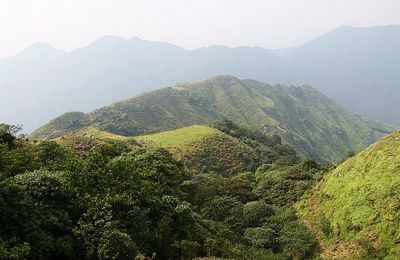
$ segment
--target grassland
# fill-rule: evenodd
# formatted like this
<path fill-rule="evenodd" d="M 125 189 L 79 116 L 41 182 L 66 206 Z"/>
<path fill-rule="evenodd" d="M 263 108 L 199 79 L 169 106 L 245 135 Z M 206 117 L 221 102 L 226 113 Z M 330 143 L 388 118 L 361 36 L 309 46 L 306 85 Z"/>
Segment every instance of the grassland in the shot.
<path fill-rule="evenodd" d="M 186 127 L 174 130 L 162 132 L 161 133 L 146 135 L 135 137 L 136 140 L 143 143 L 148 143 L 162 147 L 168 149 L 188 151 L 194 148 L 194 144 L 209 136 L 214 135 L 221 136 L 225 134 L 213 128 L 207 126 L 199 125 L 193 125 L 195 126 Z"/>
<path fill-rule="evenodd" d="M 320 238 L 322 249 L 322 256 L 327 259 L 352 259 L 356 258 L 367 259 L 400 259 L 400 253 L 400 131 L 397 131 L 344 162 L 330 172 L 324 179 L 304 200 L 297 204 L 299 213 Z"/>

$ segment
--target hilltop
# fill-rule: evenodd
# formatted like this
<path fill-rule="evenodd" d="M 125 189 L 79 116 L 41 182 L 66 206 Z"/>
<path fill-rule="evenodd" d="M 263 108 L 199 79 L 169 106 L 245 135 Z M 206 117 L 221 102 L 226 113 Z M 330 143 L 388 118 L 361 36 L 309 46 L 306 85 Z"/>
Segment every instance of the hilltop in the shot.
<path fill-rule="evenodd" d="M 162 147 L 170 151 L 178 160 L 182 160 L 190 168 L 198 172 L 203 171 L 211 171 L 228 175 L 235 173 L 244 172 L 254 170 L 258 157 L 254 149 L 245 144 L 239 140 L 224 133 L 216 129 L 205 126 L 191 126 L 171 131 L 164 132 L 156 134 L 137 137 L 136 140 L 158 147 Z"/>
<path fill-rule="evenodd" d="M 79 112 L 67 113 L 51 121 L 34 132 L 30 137 L 38 139 L 50 139 L 93 125 L 109 132 L 127 136 L 134 136 L 170 130 L 197 124 L 205 124 L 220 121 L 226 118 L 231 120 L 238 124 L 257 130 L 262 130 L 269 134 L 277 134 L 282 137 L 283 141 L 294 147 L 299 154 L 325 162 L 338 160 L 344 157 L 350 150 L 357 151 L 364 148 L 392 130 L 387 127 L 366 120 L 350 113 L 328 98 L 310 86 L 291 87 L 280 85 L 275 86 L 252 80 L 240 80 L 231 76 L 218 76 L 209 79 L 178 84 L 174 86 L 142 94 L 127 100 L 116 103 L 110 106 L 104 107 L 87 114 Z"/>
<path fill-rule="evenodd" d="M 400 131 L 397 131 L 369 147 L 355 156 L 342 163 L 325 176 L 322 181 L 302 202 L 297 205 L 300 213 L 305 221 L 319 236 L 322 249 L 322 256 L 327 259 L 349 259 L 360 258 L 365 259 L 369 257 L 375 259 L 398 259 L 400 255 L 399 237 L 400 239 L 399 194 L 400 172 Z"/>
<path fill-rule="evenodd" d="M 260 141 L 246 134 L 248 130 L 239 128 L 235 125 L 223 123 L 219 123 L 219 126 L 227 126 L 231 129 L 242 131 L 240 136 L 233 136 L 214 127 L 199 125 L 190 126 L 160 133 L 133 137 L 127 137 L 107 132 L 94 127 L 87 127 L 71 134 L 68 134 L 56 139 L 63 146 L 72 148 L 78 154 L 87 154 L 98 145 L 108 142 L 118 142 L 130 145 L 137 148 L 142 147 L 148 149 L 157 148 L 161 148 L 165 149 L 171 153 L 174 159 L 183 163 L 191 172 L 207 172 L 216 173 L 220 175 L 228 176 L 239 173 L 254 171 L 263 163 L 271 163 L 277 160 L 285 158 L 289 162 L 297 162 L 298 160 L 292 148 L 283 145 L 279 139 L 263 135 L 262 146 L 266 149 L 271 149 L 269 153 L 261 153 L 259 149 L 260 147 Z M 242 140 L 245 136 L 246 140 Z"/>

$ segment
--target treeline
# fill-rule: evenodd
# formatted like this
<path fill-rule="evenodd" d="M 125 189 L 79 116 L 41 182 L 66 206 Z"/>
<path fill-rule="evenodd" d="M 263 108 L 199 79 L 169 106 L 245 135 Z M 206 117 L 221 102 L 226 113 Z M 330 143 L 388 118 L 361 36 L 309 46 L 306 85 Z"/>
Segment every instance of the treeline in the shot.
<path fill-rule="evenodd" d="M 78 153 L 53 141 L 33 142 L 17 136 L 18 128 L 2 124 L 0 128 L 0 259 L 192 259 L 198 257 L 215 257 L 241 259 L 307 259 L 314 254 L 317 244 L 313 235 L 295 215 L 290 206 L 319 179 L 323 167 L 313 161 L 300 161 L 290 147 L 282 144 L 279 137 L 269 137 L 263 134 L 240 128 L 227 120 L 214 126 L 258 150 L 257 170 L 227 176 L 214 172 L 192 173 L 163 149 L 142 147 L 122 142 L 106 142 L 95 146 L 85 153 Z"/>

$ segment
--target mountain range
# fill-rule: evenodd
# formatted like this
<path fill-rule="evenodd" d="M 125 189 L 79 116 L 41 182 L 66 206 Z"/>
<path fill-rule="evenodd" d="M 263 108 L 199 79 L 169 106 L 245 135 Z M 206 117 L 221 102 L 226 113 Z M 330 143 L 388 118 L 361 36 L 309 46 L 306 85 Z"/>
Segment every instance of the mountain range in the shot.
<path fill-rule="evenodd" d="M 23 124 L 26 131 L 30 132 L 61 113 L 78 110 L 86 112 L 119 100 L 129 98 L 139 93 L 184 81 L 200 79 L 216 75 L 229 74 L 241 78 L 250 78 L 270 83 L 301 84 L 310 84 L 354 113 L 377 120 L 396 124 L 400 123 L 400 91 L 398 87 L 400 80 L 400 25 L 363 28 L 340 27 L 314 40 L 299 47 L 281 50 L 270 50 L 248 47 L 229 48 L 224 46 L 213 46 L 189 51 L 168 43 L 146 41 L 138 38 L 126 39 L 110 36 L 99 39 L 87 46 L 68 53 L 54 48 L 45 43 L 36 43 L 16 56 L 0 61 L 0 91 L 7 94 L 1 96 L 0 109 L 0 121 L 16 124 Z"/>
<path fill-rule="evenodd" d="M 94 126 L 106 131 L 120 135 L 133 136 L 170 130 L 197 124 L 207 124 L 227 119 L 246 127 L 281 136 L 284 142 L 294 147 L 299 154 L 323 162 L 331 162 L 340 160 L 350 151 L 359 151 L 391 131 L 390 127 L 363 118 L 350 113 L 333 101 L 310 86 L 291 87 L 282 85 L 271 85 L 253 80 L 241 80 L 232 76 L 216 76 L 209 79 L 178 84 L 170 87 L 152 91 L 134 97 L 93 111 L 89 113 L 75 112 L 66 113 L 52 120 L 47 124 L 32 133 L 31 138 L 38 139 L 53 139 L 89 126 Z"/>

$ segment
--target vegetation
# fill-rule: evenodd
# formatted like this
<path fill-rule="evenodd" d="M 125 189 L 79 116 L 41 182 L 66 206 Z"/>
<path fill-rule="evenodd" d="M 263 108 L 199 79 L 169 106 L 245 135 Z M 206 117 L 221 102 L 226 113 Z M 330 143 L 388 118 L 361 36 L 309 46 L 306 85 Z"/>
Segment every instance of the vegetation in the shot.
<path fill-rule="evenodd" d="M 357 155 L 353 155 L 347 160 L 332 170 L 324 177 L 322 182 L 316 186 L 310 194 L 297 204 L 298 211 L 311 229 L 316 233 L 319 238 L 323 256 L 328 259 L 341 259 L 345 258 L 350 259 L 358 258 L 365 259 L 398 259 L 400 255 L 399 239 L 400 235 L 399 197 L 400 169 L 400 132 L 396 131 Z"/>
<path fill-rule="evenodd" d="M 175 150 L 182 153 L 193 149 L 193 145 L 201 140 L 210 136 L 223 136 L 223 134 L 216 130 L 210 127 L 199 125 L 191 126 L 170 131 L 163 132 L 155 134 L 141 136 L 134 138 L 137 140 L 143 142 L 150 142 L 155 145 L 160 146 L 167 149 Z"/>
<path fill-rule="evenodd" d="M 191 134 L 183 135 L 188 141 L 177 140 L 174 132 L 161 136 L 146 136 L 138 138 L 139 142 L 102 133 L 98 139 L 90 137 L 97 129 L 88 129 L 87 134 L 66 136 L 55 141 L 32 142 L 15 136 L 15 132 L 3 131 L 0 137 L 0 220 L 0 258 L 5 259 L 192 259 L 198 257 L 216 257 L 230 259 L 309 259 L 316 251 L 316 238 L 298 218 L 291 207 L 320 177 L 322 166 L 313 161 L 299 162 L 292 149 L 285 145 L 275 136 L 269 137 L 247 129 L 243 129 L 228 121 L 213 126 L 222 129 L 194 126 L 198 131 L 192 131 L 188 128 L 176 131 L 208 133 L 198 139 Z M 227 173 L 222 169 L 188 167 L 196 158 L 178 160 L 164 147 L 166 143 L 181 147 L 194 141 L 194 150 L 199 151 L 203 138 L 211 136 L 215 139 L 215 135 L 232 140 L 231 152 L 236 148 L 240 150 L 245 146 L 253 151 L 258 151 L 252 168 L 245 172 L 238 168 Z M 160 140 L 159 145 L 140 144 L 141 140 L 153 139 Z M 12 137 L 10 143 L 1 137 L 10 133 Z M 205 163 L 204 158 L 198 157 L 198 165 Z M 213 147 L 224 144 L 217 141 Z"/>
<path fill-rule="evenodd" d="M 82 153 L 82 147 L 92 147 L 99 143 L 106 141 L 115 141 L 128 143 L 134 146 L 139 146 L 157 148 L 163 148 L 169 151 L 176 160 L 184 164 L 184 166 L 193 172 L 202 172 L 215 173 L 221 175 L 231 175 L 239 172 L 254 171 L 263 164 L 269 164 L 278 160 L 286 164 L 292 164 L 300 161 L 295 152 L 290 146 L 283 144 L 278 135 L 268 136 L 260 132 L 240 127 L 229 120 L 225 120 L 208 126 L 197 125 L 154 134 L 135 137 L 127 137 L 114 134 L 92 127 L 85 128 L 73 134 L 66 135 L 61 138 L 57 139 L 60 143 Z"/>
<path fill-rule="evenodd" d="M 112 133 L 128 136 L 134 136 L 171 130 L 197 124 L 207 124 L 228 118 L 238 124 L 257 130 L 261 130 L 269 134 L 277 134 L 282 137 L 283 141 L 293 147 L 303 157 L 312 158 L 321 162 L 332 162 L 344 159 L 348 151 L 358 151 L 390 132 L 390 128 L 361 118 L 349 113 L 332 101 L 311 87 L 305 86 L 298 87 L 274 86 L 251 80 L 239 80 L 231 76 L 220 76 L 206 80 L 180 84 L 175 86 L 146 93 L 116 104 L 96 110 L 88 114 L 78 113 L 67 113 L 53 120 L 33 133 L 31 137 L 38 139 L 52 139 L 88 126 L 95 126 Z"/>

